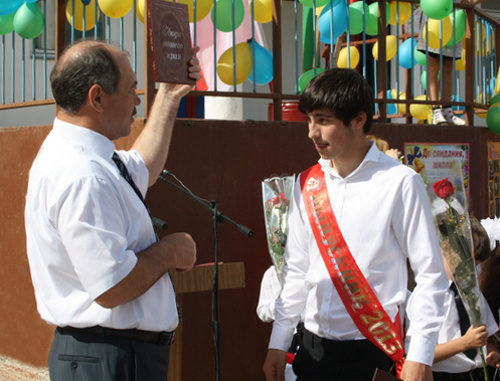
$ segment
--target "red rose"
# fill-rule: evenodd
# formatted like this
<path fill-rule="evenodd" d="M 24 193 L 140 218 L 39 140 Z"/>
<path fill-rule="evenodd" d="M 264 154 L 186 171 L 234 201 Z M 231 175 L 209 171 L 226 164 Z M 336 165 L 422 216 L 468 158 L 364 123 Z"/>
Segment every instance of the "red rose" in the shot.
<path fill-rule="evenodd" d="M 435 193 L 439 198 L 444 199 L 450 197 L 454 194 L 455 190 L 451 182 L 448 181 L 448 178 L 438 181 L 433 184 L 433 189 Z"/>

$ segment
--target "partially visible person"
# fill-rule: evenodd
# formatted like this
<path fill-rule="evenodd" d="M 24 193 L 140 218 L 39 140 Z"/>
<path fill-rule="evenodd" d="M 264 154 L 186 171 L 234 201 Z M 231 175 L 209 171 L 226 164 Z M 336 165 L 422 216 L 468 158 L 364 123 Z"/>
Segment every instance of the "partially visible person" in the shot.
<path fill-rule="evenodd" d="M 367 135 L 367 139 L 372 140 L 374 141 L 377 147 L 380 151 L 393 158 L 397 160 L 400 160 L 402 154 L 401 151 L 396 148 L 390 148 L 389 143 L 385 140 L 374 135 Z"/>
<path fill-rule="evenodd" d="M 274 265 L 271 265 L 265 272 L 262 279 L 261 284 L 257 309 L 257 314 L 260 320 L 266 323 L 270 323 L 274 321 L 275 317 L 275 304 L 281 291 L 281 285 L 278 278 L 277 272 Z M 296 381 L 296 376 L 293 370 L 292 365 L 299 343 L 299 333 L 295 333 L 294 338 L 290 347 L 287 352 L 287 364 L 285 370 L 285 381 Z M 299 322 L 299 330 L 301 326 Z"/>
<path fill-rule="evenodd" d="M 158 240 L 144 198 L 148 188 L 154 184 L 166 161 L 180 99 L 190 91 L 191 86 L 161 83 L 146 124 L 129 151 L 116 151 L 112 140 L 128 136 L 140 99 L 136 92 L 137 80 L 127 56 L 119 48 L 97 41 L 81 41 L 66 49 L 53 68 L 50 78 L 57 109 L 53 128 L 43 143 L 31 168 L 25 210 L 27 251 L 38 310 L 43 320 L 57 327 L 49 355 L 49 372 L 52 381 L 84 380 L 167 380 L 170 348 L 179 319 L 174 290 L 168 270 L 189 271 L 196 261 L 196 244 L 188 233 L 173 233 Z M 198 80 L 200 76 L 199 60 L 192 58 L 187 69 L 191 78 Z"/>
<path fill-rule="evenodd" d="M 451 103 L 453 77 L 452 77 L 454 60 L 461 59 L 462 49 L 462 42 L 458 41 L 453 45 L 443 45 L 442 49 L 429 47 L 424 39 L 424 28 L 427 18 L 419 7 L 414 15 L 416 24 L 420 26 L 417 44 L 417 50 L 425 54 L 427 48 L 428 52 L 427 79 L 428 83 L 427 88 L 429 100 L 434 101 L 432 105 L 432 124 L 436 125 L 443 124 L 451 124 L 461 126 L 466 124 L 465 120 L 456 116 L 453 111 Z M 486 0 L 454 0 L 454 3 L 460 3 L 478 5 Z M 442 89 L 440 85 L 441 79 L 443 84 Z"/>
<path fill-rule="evenodd" d="M 443 314 L 443 302 L 448 283 L 423 179 L 414 171 L 380 152 L 366 136 L 371 127 L 374 110 L 373 92 L 365 79 L 354 70 L 336 68 L 325 71 L 311 80 L 301 96 L 298 108 L 308 116 L 309 137 L 320 155 L 319 163 L 299 175 L 291 201 L 283 288 L 275 307 L 275 319 L 265 362 L 263 368 L 267 381 L 283 381 L 287 352 L 295 328 L 304 313 L 304 333 L 293 365 L 298 381 L 321 381 L 342 380 L 371 381 L 377 368 L 390 372 L 396 367 L 401 370 L 400 378 L 406 381 L 432 381 L 431 367 Z M 413 294 L 420 306 L 418 317 L 414 320 L 412 338 L 403 366 L 404 351 L 401 326 L 408 281 L 407 264 L 408 259 L 415 274 L 416 286 Z"/>

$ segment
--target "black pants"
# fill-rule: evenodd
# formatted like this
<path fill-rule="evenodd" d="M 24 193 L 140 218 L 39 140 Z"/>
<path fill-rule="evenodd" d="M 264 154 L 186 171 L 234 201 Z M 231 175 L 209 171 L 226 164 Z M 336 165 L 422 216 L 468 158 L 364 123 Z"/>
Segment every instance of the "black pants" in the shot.
<path fill-rule="evenodd" d="M 119 338 L 105 337 L 80 333 L 64 334 L 56 331 L 49 355 L 49 371 L 51 381 L 167 381 L 170 346 L 166 345 L 161 345 Z"/>
<path fill-rule="evenodd" d="M 368 340 L 344 341 L 334 341 L 321 338 L 306 330 L 297 354 L 293 363 L 293 368 L 298 381 L 345 381 L 349 380 L 362 381 L 371 381 L 377 368 L 390 372 L 395 363 L 385 354 Z"/>

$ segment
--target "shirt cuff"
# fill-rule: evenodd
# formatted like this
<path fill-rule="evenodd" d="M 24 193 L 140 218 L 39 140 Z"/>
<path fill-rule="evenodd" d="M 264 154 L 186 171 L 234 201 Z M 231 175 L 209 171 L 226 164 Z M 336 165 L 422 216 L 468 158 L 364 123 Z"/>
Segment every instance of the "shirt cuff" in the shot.
<path fill-rule="evenodd" d="M 408 350 L 406 357 L 406 360 L 421 363 L 432 367 L 434 359 L 436 345 L 437 341 L 424 337 L 418 336 L 416 337 L 411 337 Z"/>
<path fill-rule="evenodd" d="M 293 337 L 294 332 L 294 328 L 290 328 L 282 326 L 275 322 L 272 330 L 269 344 L 268 349 L 277 349 L 281 350 L 286 351 L 288 350 L 291 344 Z"/>

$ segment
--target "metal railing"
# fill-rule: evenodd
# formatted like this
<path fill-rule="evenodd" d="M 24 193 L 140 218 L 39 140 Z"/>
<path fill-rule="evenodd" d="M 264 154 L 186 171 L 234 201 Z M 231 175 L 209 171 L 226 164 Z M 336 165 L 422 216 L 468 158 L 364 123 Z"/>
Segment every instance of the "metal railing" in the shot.
<path fill-rule="evenodd" d="M 375 95 L 379 122 L 393 120 L 411 123 L 419 120 L 410 111 L 410 104 L 430 105 L 422 77 L 426 64 L 414 64 L 415 52 L 406 45 L 419 34 L 414 25 L 419 1 L 394 1 L 390 3 L 380 0 L 370 5 L 364 0 L 355 5 L 339 0 L 332 0 L 321 8 L 316 6 L 321 0 L 284 1 L 228 0 L 216 0 L 213 8 L 204 0 L 195 0 L 193 8 L 192 42 L 200 46 L 206 85 L 200 83 L 191 95 L 266 100 L 273 103 L 274 120 L 283 120 L 282 103 L 288 100 L 297 100 L 308 75 L 314 75 L 328 67 L 354 66 L 371 82 Z M 36 39 L 23 38 L 15 28 L 10 32 L 0 9 L 1 98 L 0 110 L 4 110 L 53 104 L 48 77 L 54 61 L 67 44 L 80 38 L 96 38 L 112 43 L 129 52 L 144 100 L 146 115 L 155 91 L 149 60 L 144 22 L 144 0 L 115 1 L 117 7 L 123 9 L 126 4 L 131 5 L 123 17 L 113 18 L 103 12 L 97 0 L 44 0 L 31 4 L 38 6 L 43 16 L 43 30 Z M 462 9 L 466 14 L 467 32 L 464 40 L 465 54 L 453 67 L 453 83 L 439 86 L 453 86 L 453 106 L 463 110 L 471 122 L 478 111 L 486 109 L 496 86 L 499 61 L 497 42 L 500 36 L 499 21 L 472 6 L 456 4 L 454 12 Z M 225 32 L 218 30 L 217 19 L 237 16 L 237 11 L 245 14 L 241 26 Z M 218 64 L 226 49 L 234 49 L 224 55 L 231 70 L 222 81 Z M 360 57 L 358 65 L 353 65 L 355 52 L 345 55 L 347 46 L 354 48 Z M 242 43 L 248 45 L 241 57 L 237 46 Z M 378 60 L 374 57 L 373 48 L 378 47 Z M 259 44 L 247 43 L 248 38 Z M 308 1 L 312 7 L 304 6 Z"/>

